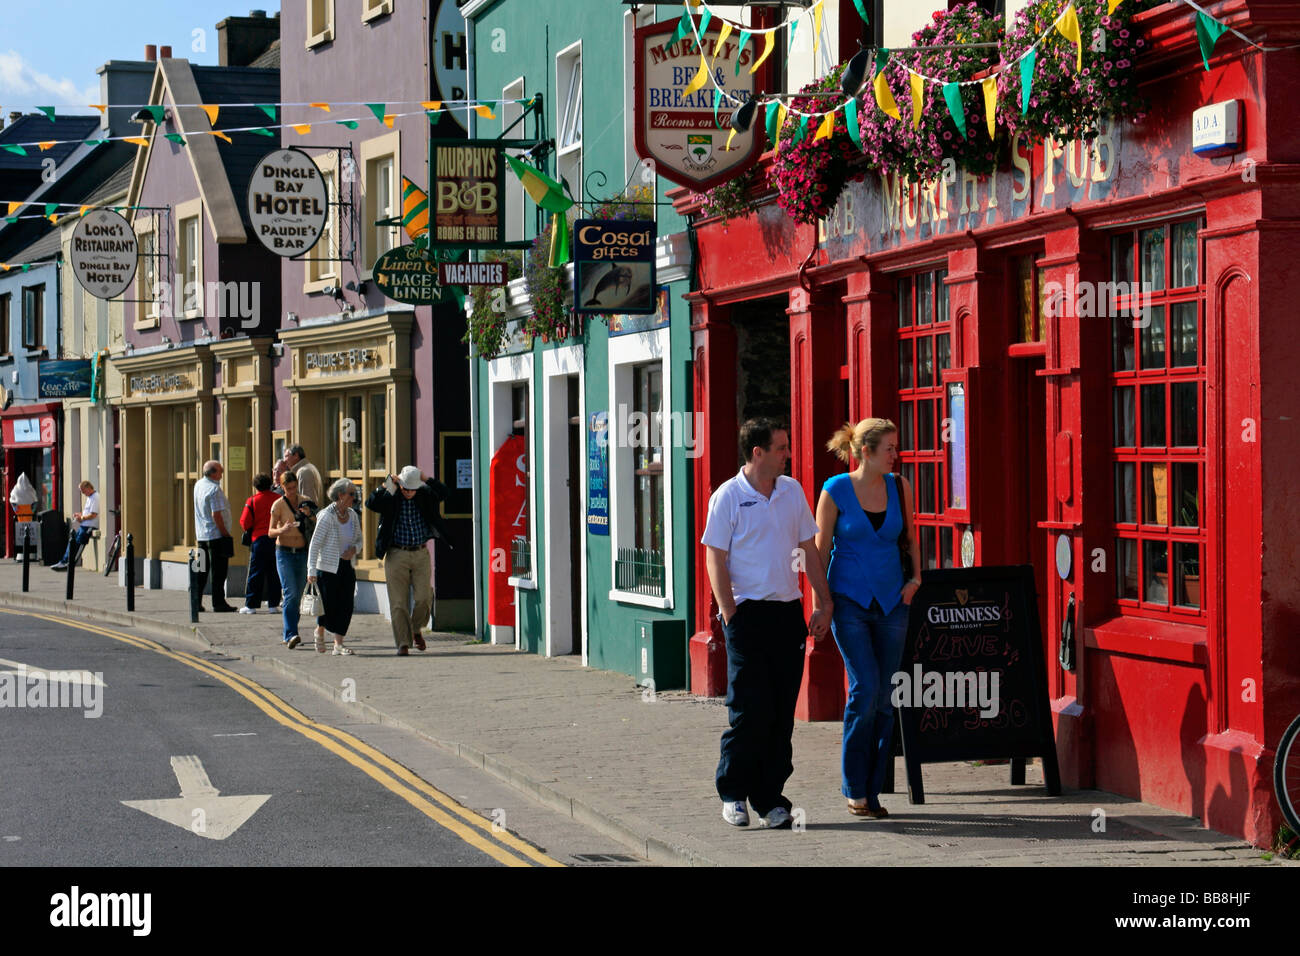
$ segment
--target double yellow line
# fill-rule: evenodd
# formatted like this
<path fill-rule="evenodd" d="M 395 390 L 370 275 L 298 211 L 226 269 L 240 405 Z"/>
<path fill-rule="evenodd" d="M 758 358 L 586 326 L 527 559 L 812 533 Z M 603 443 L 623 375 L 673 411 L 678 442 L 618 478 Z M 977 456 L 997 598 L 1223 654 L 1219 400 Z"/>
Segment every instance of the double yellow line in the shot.
<path fill-rule="evenodd" d="M 194 655 L 172 650 L 152 640 L 103 627 L 39 613 L 0 608 L 0 612 L 36 618 L 98 634 L 168 657 L 217 679 L 247 699 L 270 718 L 314 741 L 361 771 L 440 825 L 488 856 L 507 866 L 560 866 L 564 865 L 503 829 L 498 832 L 493 825 L 432 786 L 413 772 L 349 733 L 312 720 L 254 681 Z"/>

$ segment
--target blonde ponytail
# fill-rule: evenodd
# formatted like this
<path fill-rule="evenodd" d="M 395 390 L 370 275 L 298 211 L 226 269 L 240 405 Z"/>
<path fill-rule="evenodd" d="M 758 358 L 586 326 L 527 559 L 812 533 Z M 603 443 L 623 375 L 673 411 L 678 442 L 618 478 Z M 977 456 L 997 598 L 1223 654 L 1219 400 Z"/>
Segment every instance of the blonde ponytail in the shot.
<path fill-rule="evenodd" d="M 867 418 L 855 425 L 848 423 L 838 429 L 827 443 L 826 448 L 835 454 L 847 465 L 856 465 L 862 458 L 864 448 L 874 454 L 882 438 L 888 434 L 897 432 L 897 427 L 891 420 L 883 418 Z"/>

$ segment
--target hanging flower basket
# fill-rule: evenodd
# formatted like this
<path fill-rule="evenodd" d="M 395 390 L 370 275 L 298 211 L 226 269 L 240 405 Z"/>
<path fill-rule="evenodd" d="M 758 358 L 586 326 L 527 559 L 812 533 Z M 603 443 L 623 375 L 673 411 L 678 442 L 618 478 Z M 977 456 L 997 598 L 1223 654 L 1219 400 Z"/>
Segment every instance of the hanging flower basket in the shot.
<path fill-rule="evenodd" d="M 505 290 L 501 287 L 477 285 L 470 287 L 471 308 L 467 323 L 467 329 L 462 341 L 471 344 L 478 356 L 487 359 L 495 357 L 504 346 L 507 332 L 507 320 L 504 306 L 505 300 Z M 485 261 L 506 263 L 507 280 L 517 279 L 522 273 L 522 253 L 516 250 L 494 250 L 486 253 L 484 257 Z"/>
<path fill-rule="evenodd" d="M 725 227 L 732 218 L 742 218 L 754 209 L 753 192 L 767 186 L 767 173 L 764 167 L 755 165 L 736 176 L 702 193 L 696 193 L 695 197 L 701 202 L 701 214 L 707 217 L 718 216 Z"/>

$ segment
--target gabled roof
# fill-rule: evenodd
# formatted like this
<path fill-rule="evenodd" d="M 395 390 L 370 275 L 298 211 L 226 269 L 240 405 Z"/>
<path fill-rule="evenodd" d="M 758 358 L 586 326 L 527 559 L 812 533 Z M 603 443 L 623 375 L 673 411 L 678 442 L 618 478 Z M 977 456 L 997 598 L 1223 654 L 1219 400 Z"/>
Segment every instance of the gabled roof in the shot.
<path fill-rule="evenodd" d="M 281 40 L 277 37 L 267 48 L 264 52 L 247 65 L 251 67 L 279 69 L 281 65 Z"/>
<path fill-rule="evenodd" d="M 129 189 L 133 165 L 133 161 L 128 161 L 123 165 L 99 186 L 86 196 L 84 203 L 88 205 L 99 205 L 118 196 L 124 196 Z"/>
<path fill-rule="evenodd" d="M 8 260 L 12 263 L 29 263 L 55 258 L 61 247 L 61 236 L 59 230 L 50 227 L 38 240 L 20 251 Z"/>
<path fill-rule="evenodd" d="M 264 139 L 238 133 L 231 144 L 209 134 L 213 128 L 205 111 L 198 106 L 173 107 L 172 127 L 187 142 L 183 153 L 187 156 L 218 243 L 242 243 L 248 241 L 248 223 L 244 197 L 257 159 L 281 144 L 277 130 Z M 149 104 L 279 103 L 279 70 L 248 67 L 194 67 L 186 59 L 163 59 L 158 62 Z M 216 128 L 276 126 L 263 110 L 254 107 L 222 107 Z M 127 204 L 138 205 L 158 128 L 150 126 L 150 145 L 137 151 Z"/>
<path fill-rule="evenodd" d="M 42 170 L 45 159 L 52 159 L 59 165 L 100 128 L 99 116 L 57 116 L 52 123 L 44 114 L 26 114 L 0 131 L 0 145 L 52 141 L 56 141 L 55 145 L 44 151 L 29 147 L 26 156 L 20 156 L 7 150 L 0 150 L 0 170 Z"/>

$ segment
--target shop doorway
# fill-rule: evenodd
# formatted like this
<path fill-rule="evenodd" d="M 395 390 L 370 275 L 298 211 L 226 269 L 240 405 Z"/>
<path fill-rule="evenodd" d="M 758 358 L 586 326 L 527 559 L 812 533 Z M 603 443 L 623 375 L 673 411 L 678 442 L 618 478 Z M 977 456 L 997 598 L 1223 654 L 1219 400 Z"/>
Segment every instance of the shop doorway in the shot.
<path fill-rule="evenodd" d="M 542 580 L 544 626 L 521 633 L 521 647 L 550 656 L 582 654 L 583 621 L 584 513 L 582 505 L 583 463 L 580 355 L 575 347 L 548 352 L 545 362 L 543 477 L 540 486 L 543 524 L 540 557 L 546 570 Z"/>
<path fill-rule="evenodd" d="M 581 456 L 583 426 L 578 375 L 567 376 L 568 437 L 567 456 L 568 463 L 567 488 L 569 507 L 569 567 L 576 570 L 583 566 L 584 518 L 582 491 L 585 485 Z M 582 654 L 582 642 L 579 635 L 582 621 L 582 595 L 580 587 L 570 586 L 570 618 L 573 637 L 568 650 L 568 654 Z"/>
<path fill-rule="evenodd" d="M 1020 424 L 1011 445 L 1012 459 L 1008 472 L 1013 485 L 1011 500 L 1024 503 L 1016 509 L 1011 538 L 1008 545 L 1007 561 L 1011 564 L 1025 563 L 1033 566 L 1041 627 L 1045 636 L 1048 621 L 1047 610 L 1048 568 L 1052 563 L 1049 533 L 1038 527 L 1038 523 L 1049 518 L 1047 499 L 1047 473 L 1050 444 L 1046 438 L 1046 379 L 1036 373 L 1044 367 L 1044 356 L 1038 355 L 1012 359 L 1010 363 L 1012 394 L 1020 416 Z"/>
<path fill-rule="evenodd" d="M 788 424 L 791 416 L 790 349 L 790 329 L 787 296 L 741 302 L 732 308 L 731 320 L 736 336 L 737 390 L 736 421 L 737 427 L 749 418 L 768 417 Z"/>

